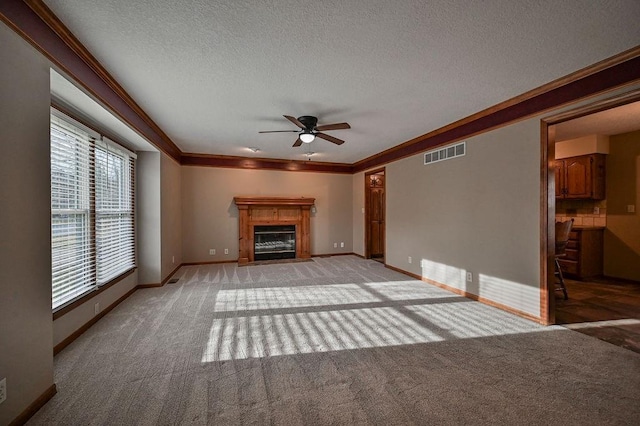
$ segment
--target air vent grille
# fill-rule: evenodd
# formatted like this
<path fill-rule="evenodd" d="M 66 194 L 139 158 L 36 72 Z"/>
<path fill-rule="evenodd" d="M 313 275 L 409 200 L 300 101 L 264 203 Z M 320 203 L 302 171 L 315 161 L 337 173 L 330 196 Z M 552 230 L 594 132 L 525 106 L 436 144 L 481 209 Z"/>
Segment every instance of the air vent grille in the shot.
<path fill-rule="evenodd" d="M 425 165 L 450 159 L 457 157 L 464 156 L 466 153 L 466 142 L 461 142 L 454 144 L 450 145 L 426 152 L 424 155 L 424 163 Z"/>

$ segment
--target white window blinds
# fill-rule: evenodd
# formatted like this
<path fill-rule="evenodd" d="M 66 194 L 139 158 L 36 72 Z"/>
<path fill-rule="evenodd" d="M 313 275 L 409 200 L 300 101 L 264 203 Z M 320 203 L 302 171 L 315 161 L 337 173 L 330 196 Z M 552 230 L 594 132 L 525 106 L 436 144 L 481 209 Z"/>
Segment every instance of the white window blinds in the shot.
<path fill-rule="evenodd" d="M 96 147 L 95 153 L 96 187 L 96 236 L 97 258 L 97 284 L 103 284 L 126 270 L 134 266 L 134 242 L 133 179 L 133 158 L 109 144 L 101 144 Z"/>
<path fill-rule="evenodd" d="M 124 150 L 111 143 L 99 141 L 87 131 L 56 116 L 51 115 L 51 219 L 52 247 L 52 304 L 54 309 L 94 289 L 135 266 L 134 241 L 134 157 Z"/>
<path fill-rule="evenodd" d="M 52 295 L 54 308 L 91 289 L 95 282 L 95 248 L 91 233 L 93 218 L 91 205 L 93 201 L 90 192 L 91 183 L 93 179 L 91 160 L 92 140 L 87 133 L 68 125 L 55 117 L 52 117 L 51 132 L 51 218 L 52 246 Z"/>

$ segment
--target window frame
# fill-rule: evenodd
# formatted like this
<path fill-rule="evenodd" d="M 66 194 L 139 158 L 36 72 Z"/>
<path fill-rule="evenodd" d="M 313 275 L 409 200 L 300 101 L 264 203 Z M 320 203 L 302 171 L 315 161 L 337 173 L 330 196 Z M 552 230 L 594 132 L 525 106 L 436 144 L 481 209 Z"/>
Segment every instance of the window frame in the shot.
<path fill-rule="evenodd" d="M 50 231 L 52 235 L 51 247 L 52 259 L 52 311 L 54 320 L 89 300 L 130 275 L 137 269 L 137 244 L 135 198 L 136 190 L 135 180 L 136 166 L 136 155 L 121 144 L 106 136 L 56 108 L 52 104 L 50 112 L 51 130 L 52 134 L 54 121 L 62 121 L 65 125 L 74 127 L 88 135 L 88 140 L 80 143 L 87 143 L 90 152 L 87 169 L 91 171 L 91 176 L 79 178 L 93 182 L 85 182 L 88 186 L 89 205 L 82 209 L 67 209 L 53 208 L 53 195 L 51 206 L 51 220 Z M 124 237 L 128 240 L 127 259 L 131 264 L 122 269 L 118 270 L 108 276 L 104 277 L 102 282 L 98 281 L 98 239 L 96 235 L 96 230 L 98 215 L 96 199 L 97 185 L 95 177 L 96 169 L 96 150 L 103 150 L 107 156 L 111 154 L 120 157 L 123 161 L 119 178 L 123 180 L 120 197 L 128 208 L 117 211 L 119 216 L 125 215 L 130 233 L 126 233 Z M 53 246 L 54 220 L 55 215 L 80 214 L 89 222 L 87 230 L 83 232 L 89 240 L 89 244 L 91 253 L 85 261 L 90 262 L 93 271 L 88 278 L 90 282 L 82 291 L 53 308 L 53 256 L 54 250 Z M 79 192 L 85 191 L 84 186 Z"/>

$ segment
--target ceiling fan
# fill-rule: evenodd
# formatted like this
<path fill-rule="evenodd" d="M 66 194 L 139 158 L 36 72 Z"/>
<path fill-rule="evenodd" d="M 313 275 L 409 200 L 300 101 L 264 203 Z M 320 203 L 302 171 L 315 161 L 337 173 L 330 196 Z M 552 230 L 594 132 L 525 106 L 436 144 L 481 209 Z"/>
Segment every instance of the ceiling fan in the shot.
<path fill-rule="evenodd" d="M 300 133 L 296 141 L 293 145 L 293 147 L 297 147 L 305 143 L 311 143 L 317 137 L 326 140 L 335 144 L 340 145 L 345 141 L 323 133 L 321 132 L 329 130 L 351 129 L 350 125 L 347 123 L 339 123 L 323 125 L 317 125 L 318 117 L 310 116 L 302 116 L 297 118 L 285 115 L 283 116 L 302 130 L 261 131 L 259 133 L 293 132 Z"/>

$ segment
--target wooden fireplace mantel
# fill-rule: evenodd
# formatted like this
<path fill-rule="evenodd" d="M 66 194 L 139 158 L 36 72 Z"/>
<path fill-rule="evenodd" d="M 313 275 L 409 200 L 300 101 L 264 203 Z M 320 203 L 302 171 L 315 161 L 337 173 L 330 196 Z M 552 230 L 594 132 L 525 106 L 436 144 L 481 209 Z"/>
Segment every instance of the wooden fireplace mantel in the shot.
<path fill-rule="evenodd" d="M 233 197 L 239 211 L 239 247 L 238 264 L 242 265 L 254 261 L 254 227 L 262 225 L 296 225 L 296 258 L 310 258 L 310 210 L 315 202 L 315 198 L 253 197 Z"/>

